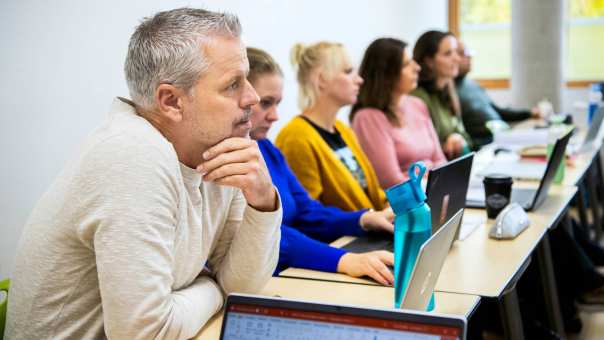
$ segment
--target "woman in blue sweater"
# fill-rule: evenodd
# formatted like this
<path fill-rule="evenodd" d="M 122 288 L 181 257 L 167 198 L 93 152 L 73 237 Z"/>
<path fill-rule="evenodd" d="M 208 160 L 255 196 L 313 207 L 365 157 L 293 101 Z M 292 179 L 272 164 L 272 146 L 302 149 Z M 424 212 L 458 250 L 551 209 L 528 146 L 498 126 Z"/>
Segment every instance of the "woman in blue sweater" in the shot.
<path fill-rule="evenodd" d="M 260 49 L 248 48 L 247 51 L 250 67 L 248 78 L 260 97 L 260 102 L 252 107 L 252 129 L 249 136 L 257 140 L 273 181 L 279 192 L 283 208 L 279 261 L 276 273 L 290 266 L 330 272 L 338 272 L 357 277 L 366 275 L 385 285 L 392 285 L 393 275 L 387 267 L 393 265 L 393 254 L 386 251 L 377 251 L 359 254 L 349 253 L 342 249 L 332 247 L 327 244 L 345 235 L 359 236 L 370 230 L 378 230 L 393 231 L 392 221 L 393 217 L 391 209 L 380 211 L 363 210 L 354 212 L 346 212 L 334 207 L 328 207 L 310 198 L 308 194 L 289 168 L 282 154 L 266 137 L 272 123 L 278 119 L 276 108 L 281 101 L 283 84 L 282 71 L 270 55 Z"/>

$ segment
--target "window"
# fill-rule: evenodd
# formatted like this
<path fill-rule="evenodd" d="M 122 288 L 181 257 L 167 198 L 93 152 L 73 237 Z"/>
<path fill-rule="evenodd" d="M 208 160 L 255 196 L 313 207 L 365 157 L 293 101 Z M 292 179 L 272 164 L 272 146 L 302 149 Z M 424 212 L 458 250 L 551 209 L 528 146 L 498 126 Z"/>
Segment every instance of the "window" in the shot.
<path fill-rule="evenodd" d="M 511 0 L 449 0 L 449 26 L 452 31 L 460 36 L 466 44 L 475 54 L 472 73 L 474 78 L 482 80 L 483 84 L 492 87 L 507 87 L 510 75 L 511 57 L 511 6 Z M 566 33 L 565 69 L 568 85 L 585 86 L 590 82 L 604 79 L 604 42 L 604 0 L 568 0 L 569 16 Z"/>
<path fill-rule="evenodd" d="M 570 15 L 569 29 L 567 33 L 568 55 L 566 56 L 568 61 L 567 66 L 568 79 L 577 80 L 604 79 L 604 0 L 570 0 L 569 17 Z"/>

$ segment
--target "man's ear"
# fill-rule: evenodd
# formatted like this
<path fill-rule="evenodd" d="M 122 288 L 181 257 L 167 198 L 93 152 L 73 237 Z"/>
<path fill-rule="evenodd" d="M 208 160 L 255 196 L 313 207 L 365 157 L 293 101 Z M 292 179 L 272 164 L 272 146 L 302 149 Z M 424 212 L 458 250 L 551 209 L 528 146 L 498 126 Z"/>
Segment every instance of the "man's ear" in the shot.
<path fill-rule="evenodd" d="M 159 113 L 166 118 L 175 123 L 182 121 L 184 108 L 183 106 L 184 92 L 171 84 L 161 84 L 157 87 L 155 95 L 158 107 Z"/>

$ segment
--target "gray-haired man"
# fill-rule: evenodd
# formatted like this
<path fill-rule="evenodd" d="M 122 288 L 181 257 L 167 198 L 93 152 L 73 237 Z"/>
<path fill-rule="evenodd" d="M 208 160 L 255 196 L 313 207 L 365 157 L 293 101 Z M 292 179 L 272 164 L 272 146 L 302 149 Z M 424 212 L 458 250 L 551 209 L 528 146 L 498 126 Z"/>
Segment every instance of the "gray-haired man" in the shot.
<path fill-rule="evenodd" d="M 7 338 L 31 339 L 46 338 L 188 338 L 193 336 L 222 305 L 224 293 L 259 291 L 275 269 L 278 253 L 281 212 L 279 199 L 256 143 L 248 139 L 250 107 L 259 101 L 247 78 L 248 64 L 237 17 L 196 9 L 184 8 L 160 13 L 143 21 L 131 38 L 125 69 L 132 100 L 116 99 L 106 122 L 94 132 L 35 208 L 25 228 L 20 245 L 9 299 Z"/>

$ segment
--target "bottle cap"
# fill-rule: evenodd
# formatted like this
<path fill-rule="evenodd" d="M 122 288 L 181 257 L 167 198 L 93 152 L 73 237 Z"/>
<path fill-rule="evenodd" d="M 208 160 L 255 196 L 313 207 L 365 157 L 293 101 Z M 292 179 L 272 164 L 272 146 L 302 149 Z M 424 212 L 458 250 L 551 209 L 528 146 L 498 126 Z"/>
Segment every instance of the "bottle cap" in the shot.
<path fill-rule="evenodd" d="M 426 170 L 426 165 L 420 161 L 412 164 L 408 170 L 409 180 L 385 190 L 386 195 L 395 214 L 401 214 L 411 209 L 413 209 L 423 204 L 426 199 L 426 196 L 421 186 L 421 182 Z"/>

